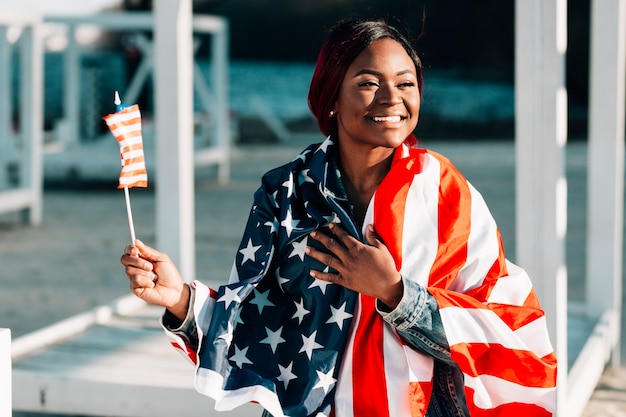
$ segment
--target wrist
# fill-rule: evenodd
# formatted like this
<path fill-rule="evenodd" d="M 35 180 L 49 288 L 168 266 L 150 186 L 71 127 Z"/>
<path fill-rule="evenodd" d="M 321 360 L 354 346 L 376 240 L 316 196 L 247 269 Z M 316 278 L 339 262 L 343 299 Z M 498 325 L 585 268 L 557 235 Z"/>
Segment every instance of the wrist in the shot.
<path fill-rule="evenodd" d="M 403 281 L 401 275 L 399 280 L 395 283 L 390 286 L 388 293 L 384 299 L 379 297 L 379 301 L 387 307 L 391 311 L 395 309 L 401 301 L 403 297 L 404 293 L 404 286 Z"/>
<path fill-rule="evenodd" d="M 189 309 L 190 297 L 191 292 L 188 283 L 183 283 L 178 299 L 172 306 L 168 306 L 167 310 L 177 318 L 182 321 L 187 315 Z"/>

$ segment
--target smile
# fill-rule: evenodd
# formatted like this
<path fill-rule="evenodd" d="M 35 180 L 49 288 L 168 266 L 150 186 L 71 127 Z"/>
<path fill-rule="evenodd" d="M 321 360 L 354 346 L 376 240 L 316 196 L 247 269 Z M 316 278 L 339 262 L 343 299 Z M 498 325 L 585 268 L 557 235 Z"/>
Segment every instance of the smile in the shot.
<path fill-rule="evenodd" d="M 371 119 L 376 122 L 390 122 L 395 123 L 399 122 L 404 119 L 403 118 L 402 116 L 387 116 L 383 117 L 372 117 Z"/>

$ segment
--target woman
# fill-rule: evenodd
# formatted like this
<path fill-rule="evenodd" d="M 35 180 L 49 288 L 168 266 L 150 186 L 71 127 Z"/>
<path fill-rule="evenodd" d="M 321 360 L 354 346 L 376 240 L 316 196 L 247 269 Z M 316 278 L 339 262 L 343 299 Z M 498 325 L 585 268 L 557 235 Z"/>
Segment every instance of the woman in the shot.
<path fill-rule="evenodd" d="M 547 416 L 554 413 L 556 362 L 539 304 L 525 271 L 506 261 L 498 229 L 480 195 L 443 156 L 417 147 L 412 133 L 418 122 L 422 84 L 422 65 L 410 43 L 395 29 L 383 21 L 350 21 L 337 24 L 322 47 L 309 90 L 309 105 L 327 139 L 306 149 L 294 161 L 266 173 L 258 189 L 229 283 L 216 292 L 196 281 L 187 286 L 167 256 L 141 243 L 127 247 L 121 261 L 130 280 L 132 291 L 147 302 L 166 307 L 163 324 L 174 343 L 196 363 L 196 389 L 216 400 L 216 409 L 230 409 L 249 401 L 259 402 L 273 416 Z"/>

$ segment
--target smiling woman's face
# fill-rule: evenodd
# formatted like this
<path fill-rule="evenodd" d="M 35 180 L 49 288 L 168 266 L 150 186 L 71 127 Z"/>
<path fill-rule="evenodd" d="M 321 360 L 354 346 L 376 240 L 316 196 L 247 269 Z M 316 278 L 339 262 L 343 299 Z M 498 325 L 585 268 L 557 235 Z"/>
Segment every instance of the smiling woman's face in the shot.
<path fill-rule="evenodd" d="M 344 145 L 394 148 L 400 145 L 415 129 L 418 121 L 420 102 L 420 94 L 415 65 L 403 47 L 397 42 L 387 37 L 374 42 L 357 57 L 348 69 L 342 83 L 334 110 L 337 118 L 339 143 Z"/>

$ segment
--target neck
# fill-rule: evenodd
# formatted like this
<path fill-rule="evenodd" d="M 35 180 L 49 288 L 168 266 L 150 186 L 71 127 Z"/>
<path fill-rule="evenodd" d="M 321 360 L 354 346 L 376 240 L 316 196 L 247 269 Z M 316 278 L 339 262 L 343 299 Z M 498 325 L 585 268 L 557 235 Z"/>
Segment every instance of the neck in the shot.
<path fill-rule="evenodd" d="M 393 149 L 385 148 L 378 148 L 366 153 L 349 152 L 340 148 L 340 156 L 339 160 L 342 172 L 343 183 L 349 200 L 354 208 L 354 213 L 359 223 L 362 224 L 364 218 L 370 201 L 377 188 L 390 169 L 393 156 Z"/>

